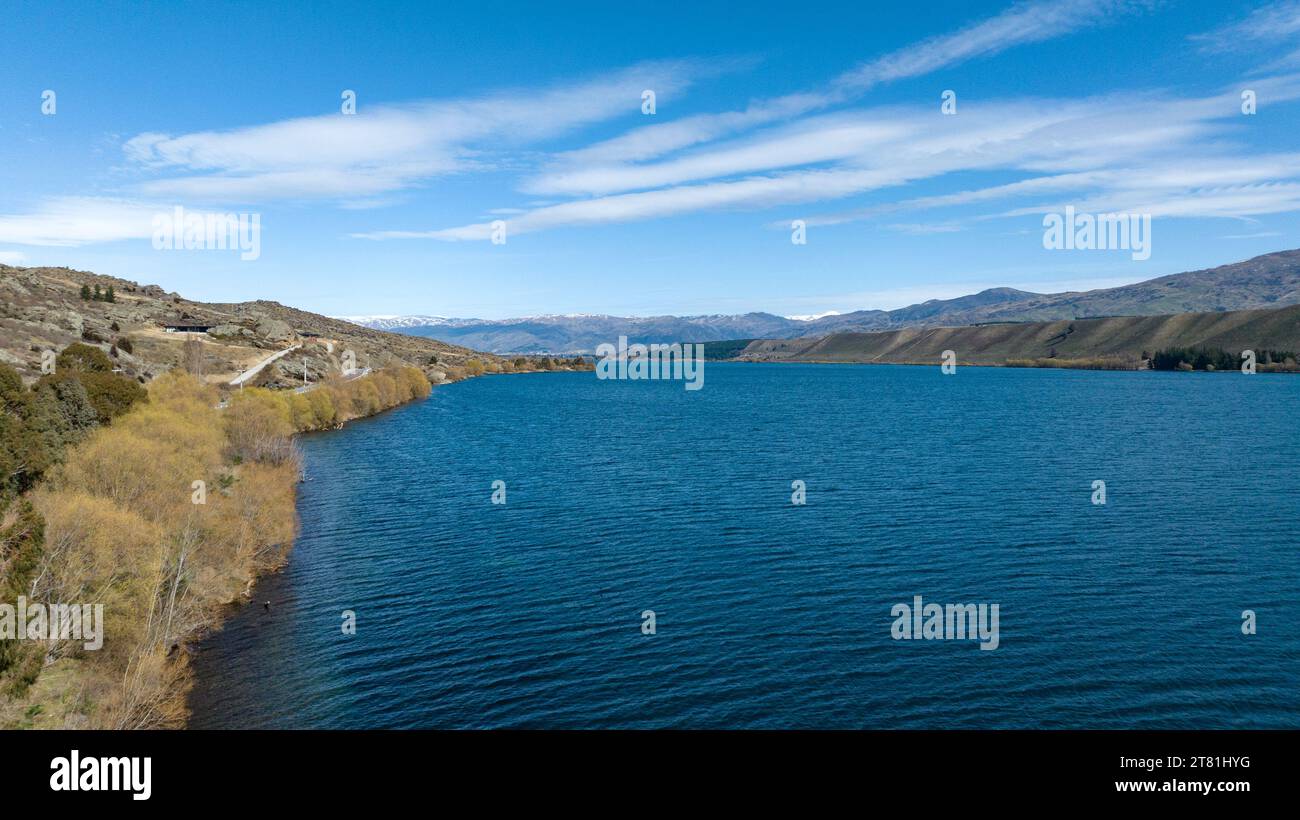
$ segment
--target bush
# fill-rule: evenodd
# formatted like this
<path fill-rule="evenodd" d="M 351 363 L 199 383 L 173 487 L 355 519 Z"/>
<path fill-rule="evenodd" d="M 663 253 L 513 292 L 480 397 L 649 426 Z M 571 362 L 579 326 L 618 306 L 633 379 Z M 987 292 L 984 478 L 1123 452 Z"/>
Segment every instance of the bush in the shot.
<path fill-rule="evenodd" d="M 294 431 L 292 410 L 286 397 L 264 388 L 249 388 L 237 392 L 232 396 L 225 412 L 226 434 L 231 454 L 247 461 L 282 464 L 292 457 L 290 438 Z"/>
<path fill-rule="evenodd" d="M 138 402 L 147 401 L 148 393 L 145 387 L 131 379 L 122 377 L 112 373 L 86 372 L 75 376 L 82 384 L 91 404 L 97 412 L 100 424 L 107 424 L 114 418 L 123 414 Z"/>
<path fill-rule="evenodd" d="M 311 407 L 313 416 L 313 422 L 310 426 L 299 429 L 322 429 L 334 425 L 336 413 L 334 404 L 330 393 L 325 389 L 318 389 L 306 393 L 308 402 Z"/>
<path fill-rule="evenodd" d="M 56 358 L 56 370 L 65 369 L 80 372 L 100 372 L 107 373 L 113 371 L 113 364 L 107 355 L 99 348 L 81 343 L 74 343 L 67 346 Z"/>

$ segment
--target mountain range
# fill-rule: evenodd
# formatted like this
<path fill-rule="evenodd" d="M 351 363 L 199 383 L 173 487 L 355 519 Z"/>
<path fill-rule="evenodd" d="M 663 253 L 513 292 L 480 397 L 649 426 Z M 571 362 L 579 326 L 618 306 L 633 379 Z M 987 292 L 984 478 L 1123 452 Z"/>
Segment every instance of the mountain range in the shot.
<path fill-rule="evenodd" d="M 579 314 L 489 320 L 419 316 L 374 316 L 340 317 L 367 327 L 425 337 L 492 353 L 592 353 L 599 344 L 616 340 L 619 335 L 641 342 L 669 341 L 702 342 L 742 339 L 788 339 L 825 336 L 836 333 L 1007 323 L 1039 322 L 1117 316 L 1146 316 L 1275 308 L 1300 303 L 1300 250 L 1287 250 L 1209 269 L 1173 274 L 1129 285 L 1102 289 L 1045 294 L 1004 287 L 993 288 L 953 299 L 932 300 L 893 310 L 862 310 L 807 319 L 786 317 L 763 312 L 729 315 L 627 317 Z"/>

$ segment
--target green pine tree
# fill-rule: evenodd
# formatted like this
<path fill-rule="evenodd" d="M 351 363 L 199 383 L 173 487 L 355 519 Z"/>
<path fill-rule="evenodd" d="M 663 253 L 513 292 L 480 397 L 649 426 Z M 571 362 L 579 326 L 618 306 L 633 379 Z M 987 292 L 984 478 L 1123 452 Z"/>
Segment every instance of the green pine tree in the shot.
<path fill-rule="evenodd" d="M 80 298 L 85 301 L 89 301 L 91 298 L 91 292 L 89 286 L 85 284 L 83 284 L 80 289 Z"/>

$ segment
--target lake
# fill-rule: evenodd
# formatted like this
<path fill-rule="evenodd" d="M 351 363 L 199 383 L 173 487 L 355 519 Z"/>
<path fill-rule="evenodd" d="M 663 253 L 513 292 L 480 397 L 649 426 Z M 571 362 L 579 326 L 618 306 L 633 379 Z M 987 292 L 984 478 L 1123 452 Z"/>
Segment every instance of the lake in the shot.
<path fill-rule="evenodd" d="M 428 400 L 300 440 L 308 480 L 300 486 L 301 533 L 285 570 L 260 582 L 254 599 L 199 648 L 191 726 L 198 728 L 804 728 L 1300 728 L 1299 378 L 1269 375 L 1108 372 L 963 367 L 945 376 L 938 367 L 708 363 L 698 392 L 671 381 L 600 381 L 591 372 L 490 376 L 436 388 Z M 971 639 L 895 640 L 894 606 L 924 602 L 999 605 L 999 641 L 990 652 Z M 806 504 L 792 504 L 793 481 L 805 482 Z M 506 504 L 492 504 L 494 481 L 505 481 Z M 1255 634 L 1243 634 L 1243 611 L 1255 612 Z M 355 614 L 355 634 L 343 634 L 344 610 Z M 1105 481 L 1105 504 L 1096 503 L 1095 481 Z"/>

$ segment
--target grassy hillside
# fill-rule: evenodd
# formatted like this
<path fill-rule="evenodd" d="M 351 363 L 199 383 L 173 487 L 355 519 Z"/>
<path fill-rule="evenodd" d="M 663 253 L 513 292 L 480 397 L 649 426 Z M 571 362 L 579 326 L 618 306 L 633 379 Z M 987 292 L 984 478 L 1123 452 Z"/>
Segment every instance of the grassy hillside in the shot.
<path fill-rule="evenodd" d="M 968 327 L 914 328 L 874 333 L 838 333 L 816 339 L 762 340 L 749 344 L 737 358 L 748 361 L 815 361 L 937 364 L 945 350 L 955 350 L 960 364 L 1006 364 L 1008 360 L 1054 358 L 1063 360 L 1108 357 L 1134 359 L 1150 357 L 1157 349 L 1180 347 L 1216 347 L 1235 352 L 1248 349 L 1300 350 L 1300 305 L 1279 309 L 1093 319 L 1062 320 L 1049 322 L 996 324 Z"/>

